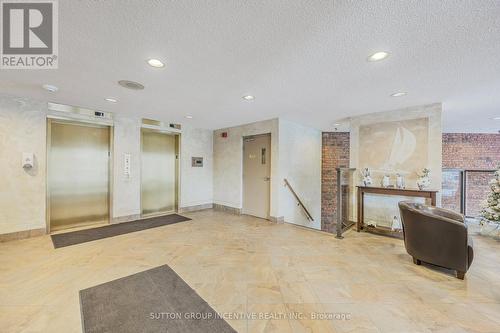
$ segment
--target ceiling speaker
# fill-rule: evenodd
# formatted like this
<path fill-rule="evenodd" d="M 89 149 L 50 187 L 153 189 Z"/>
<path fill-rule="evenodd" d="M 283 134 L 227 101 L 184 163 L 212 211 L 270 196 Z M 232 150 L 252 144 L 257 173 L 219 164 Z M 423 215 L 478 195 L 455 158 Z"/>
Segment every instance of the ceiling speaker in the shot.
<path fill-rule="evenodd" d="M 143 90 L 144 88 L 145 87 L 141 84 L 133 81 L 125 80 L 121 80 L 117 83 L 123 87 L 134 90 Z"/>

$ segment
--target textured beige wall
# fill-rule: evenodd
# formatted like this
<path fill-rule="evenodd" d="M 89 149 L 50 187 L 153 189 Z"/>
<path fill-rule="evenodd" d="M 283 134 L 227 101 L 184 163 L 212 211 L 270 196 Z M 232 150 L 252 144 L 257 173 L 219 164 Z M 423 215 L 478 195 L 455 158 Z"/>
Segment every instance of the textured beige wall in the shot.
<path fill-rule="evenodd" d="M 356 181 L 360 186 L 361 182 L 360 170 L 367 167 L 372 171 L 373 186 L 380 186 L 383 175 L 388 173 L 391 178 L 391 184 L 395 184 L 395 176 L 398 172 L 405 176 L 406 188 L 417 188 L 416 182 L 418 173 L 425 167 L 431 169 L 431 184 L 430 189 L 441 190 L 442 148 L 442 125 L 441 118 L 442 108 L 441 104 L 433 104 L 359 116 L 351 119 L 350 146 L 350 166 L 356 168 Z M 398 216 L 397 201 L 405 198 L 395 198 L 374 196 L 367 199 L 365 217 L 367 222 L 371 219 L 381 223 Z M 440 197 L 438 193 L 438 205 L 440 202 Z M 354 195 L 353 201 L 357 200 Z"/>
<path fill-rule="evenodd" d="M 387 174 L 391 176 L 391 183 L 395 185 L 395 175 L 398 173 L 404 176 L 408 187 L 416 187 L 417 173 L 421 171 L 424 167 L 429 167 L 429 148 L 428 144 L 429 138 L 429 118 L 412 119 L 395 121 L 387 121 L 379 123 L 367 124 L 359 126 L 359 160 L 358 165 L 363 168 L 363 166 L 369 167 L 373 178 L 375 182 L 374 185 L 380 185 L 383 176 Z"/>
<path fill-rule="evenodd" d="M 0 234 L 16 232 L 25 230 L 45 228 L 46 200 L 46 111 L 46 103 L 8 96 L 0 95 Z M 31 170 L 27 171 L 22 168 L 21 161 L 23 152 L 33 152 L 35 157 L 35 167 Z"/>
<path fill-rule="evenodd" d="M 0 234 L 43 228 L 46 228 L 46 128 L 47 102 L 9 96 L 0 94 Z M 112 219 L 140 214 L 140 118 L 116 114 L 114 123 L 113 154 L 113 204 Z M 181 146 L 181 194 L 180 207 L 212 203 L 212 142 L 213 138 L 212 131 L 187 128 L 182 135 Z M 36 165 L 33 170 L 25 171 L 21 165 L 22 152 L 31 152 L 35 154 Z M 131 178 L 126 178 L 123 174 L 123 153 L 131 153 Z M 191 168 L 191 156 L 201 156 L 205 157 L 204 168 Z"/>
<path fill-rule="evenodd" d="M 284 217 L 285 222 L 306 226 L 310 228 L 321 229 L 321 164 L 322 142 L 322 134 L 319 130 L 301 125 L 287 120 L 279 119 L 279 169 L 281 182 L 285 177 L 289 181 L 305 206 L 313 217 L 314 221 L 309 221 L 294 197 L 289 189 L 283 186 L 280 187 L 280 192 L 279 215 Z"/>
<path fill-rule="evenodd" d="M 199 129 L 187 126 L 183 126 L 181 141 L 181 177 L 180 181 L 181 189 L 179 207 L 188 207 L 211 204 L 213 203 L 213 130 Z M 203 167 L 192 167 L 191 157 L 203 157 Z"/>
<path fill-rule="evenodd" d="M 242 149 L 243 145 L 243 137 L 260 134 L 271 133 L 271 195 L 270 216 L 278 216 L 279 212 L 279 185 L 280 187 L 278 164 L 279 159 L 278 152 L 278 119 L 274 119 L 234 127 L 221 129 L 214 131 L 213 141 L 214 161 L 213 184 L 214 190 L 213 194 L 214 198 L 214 203 L 236 208 L 242 208 L 242 181 L 243 159 Z M 229 137 L 225 138 L 220 137 L 222 132 L 227 132 Z"/>
<path fill-rule="evenodd" d="M 320 229 L 321 223 L 321 131 L 282 119 L 273 119 L 214 131 L 214 203 L 237 208 L 242 208 L 242 201 L 243 137 L 260 134 L 271 133 L 271 199 L 270 216 L 275 217 L 284 217 L 286 222 L 302 225 L 313 228 Z M 314 222 L 309 222 L 299 207 L 288 189 L 284 187 L 284 178 L 288 178 L 294 188 L 309 209 L 315 220 Z M 228 132 L 228 138 L 221 137 L 222 132 Z"/>
<path fill-rule="evenodd" d="M 138 117 L 115 115 L 113 135 L 113 197 L 113 218 L 116 219 L 125 216 L 131 216 L 140 214 L 140 140 L 141 119 Z M 124 172 L 124 153 L 130 154 L 130 177 L 125 177 Z"/>

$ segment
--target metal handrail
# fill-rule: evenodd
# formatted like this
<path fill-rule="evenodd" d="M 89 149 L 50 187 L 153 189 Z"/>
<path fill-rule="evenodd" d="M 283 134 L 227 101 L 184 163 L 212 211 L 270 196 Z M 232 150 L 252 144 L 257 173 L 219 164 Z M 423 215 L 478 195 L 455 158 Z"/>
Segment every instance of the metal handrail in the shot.
<path fill-rule="evenodd" d="M 290 184 L 286 178 L 284 180 L 285 184 L 290 190 L 294 196 L 297 201 L 298 205 L 302 208 L 305 213 L 308 220 L 313 221 L 314 221 L 313 217 L 312 216 L 302 202 Z"/>

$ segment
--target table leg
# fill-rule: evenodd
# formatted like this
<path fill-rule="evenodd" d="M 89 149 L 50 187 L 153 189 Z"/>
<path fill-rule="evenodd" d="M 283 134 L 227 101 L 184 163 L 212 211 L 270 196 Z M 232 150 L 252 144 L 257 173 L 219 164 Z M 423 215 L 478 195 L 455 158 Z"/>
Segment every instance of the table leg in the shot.
<path fill-rule="evenodd" d="M 431 194 L 431 206 L 436 206 L 436 194 L 437 193 L 433 192 Z"/>
<path fill-rule="evenodd" d="M 362 228 L 363 220 L 363 191 L 358 189 L 357 208 L 357 220 L 356 229 L 359 233 Z"/>

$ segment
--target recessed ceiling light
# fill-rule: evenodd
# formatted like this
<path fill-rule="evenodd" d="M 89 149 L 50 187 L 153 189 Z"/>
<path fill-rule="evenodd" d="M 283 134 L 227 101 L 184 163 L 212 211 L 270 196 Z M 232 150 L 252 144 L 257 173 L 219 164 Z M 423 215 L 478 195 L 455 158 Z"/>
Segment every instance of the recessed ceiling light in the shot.
<path fill-rule="evenodd" d="M 251 101 L 255 99 L 256 98 L 252 95 L 246 95 L 242 97 L 244 99 L 248 101 Z"/>
<path fill-rule="evenodd" d="M 185 118 L 190 119 L 192 119 L 194 117 L 190 115 L 186 115 Z"/>
<path fill-rule="evenodd" d="M 372 62 L 379 61 L 384 59 L 388 57 L 389 55 L 389 53 L 384 51 L 380 51 L 370 55 L 367 59 L 367 61 Z"/>
<path fill-rule="evenodd" d="M 163 62 L 157 59 L 150 59 L 147 61 L 150 66 L 157 68 L 163 68 L 165 66 Z"/>
<path fill-rule="evenodd" d="M 117 83 L 123 87 L 134 90 L 143 90 L 144 88 L 145 87 L 141 84 L 137 82 L 126 80 L 121 80 Z"/>
<path fill-rule="evenodd" d="M 46 90 L 50 92 L 56 92 L 58 91 L 58 87 L 53 85 L 48 84 L 45 84 L 41 86 Z"/>
<path fill-rule="evenodd" d="M 117 99 L 113 98 L 105 98 L 105 100 L 111 103 L 116 103 L 117 101 Z"/>
<path fill-rule="evenodd" d="M 407 95 L 407 92 L 397 92 L 390 95 L 392 97 L 401 97 Z"/>

